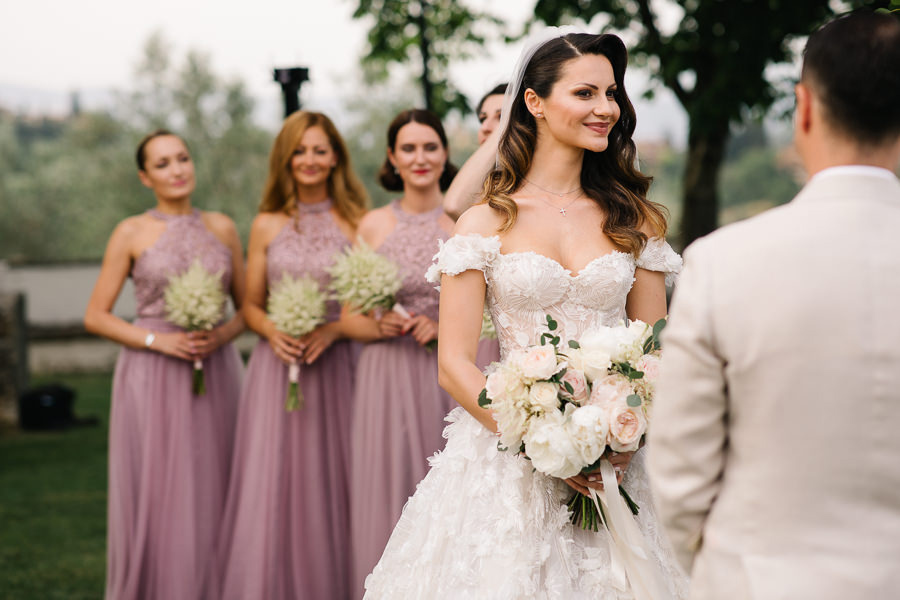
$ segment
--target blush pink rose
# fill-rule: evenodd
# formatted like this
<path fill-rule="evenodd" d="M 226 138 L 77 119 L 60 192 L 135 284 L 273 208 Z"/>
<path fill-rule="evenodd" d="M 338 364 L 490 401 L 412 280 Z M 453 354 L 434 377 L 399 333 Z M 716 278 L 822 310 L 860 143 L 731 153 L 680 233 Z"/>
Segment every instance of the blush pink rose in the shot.
<path fill-rule="evenodd" d="M 636 451 L 639 447 L 641 439 L 647 429 L 647 422 L 640 407 L 632 408 L 623 403 L 608 407 L 609 425 L 609 444 L 612 450 L 619 452 L 629 452 Z"/>
<path fill-rule="evenodd" d="M 521 364 L 521 370 L 523 375 L 527 378 L 535 380 L 543 380 L 548 379 L 554 375 L 558 370 L 557 358 L 555 346 L 547 345 L 535 346 L 526 349 Z"/>
<path fill-rule="evenodd" d="M 565 389 L 565 385 L 561 386 L 563 394 L 571 398 L 576 404 L 581 405 L 589 398 L 589 391 L 586 379 L 584 373 L 576 369 L 569 367 L 561 379 L 563 384 L 568 383 L 574 390 L 570 393 Z"/>

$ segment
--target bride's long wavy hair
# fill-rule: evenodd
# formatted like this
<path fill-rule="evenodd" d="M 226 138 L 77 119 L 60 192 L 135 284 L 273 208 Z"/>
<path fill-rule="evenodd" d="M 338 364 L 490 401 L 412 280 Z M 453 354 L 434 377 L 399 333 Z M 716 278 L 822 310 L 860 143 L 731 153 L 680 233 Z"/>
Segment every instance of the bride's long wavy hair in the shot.
<path fill-rule="evenodd" d="M 486 176 L 482 191 L 483 201 L 506 217 L 499 232 L 508 231 L 517 220 L 517 205 L 511 197 L 525 182 L 525 177 L 531 167 L 537 138 L 537 123 L 524 102 L 524 91 L 530 88 L 541 98 L 548 98 L 566 62 L 584 55 L 603 55 L 612 65 L 617 89 L 615 96 L 621 112 L 619 119 L 609 132 L 607 149 L 602 152 L 584 151 L 581 173 L 581 185 L 585 193 L 603 209 L 605 216 L 602 230 L 619 249 L 638 256 L 648 238 L 640 229 L 647 224 L 657 237 L 664 237 L 667 229 L 665 208 L 646 197 L 652 178 L 641 173 L 635 166 L 636 149 L 632 137 L 636 122 L 634 108 L 625 90 L 624 77 L 627 61 L 627 51 L 621 39 L 611 34 L 596 35 L 584 33 L 573 33 L 547 41 L 538 48 L 528 62 L 509 109 L 508 124 L 500 138 L 496 168 Z"/>

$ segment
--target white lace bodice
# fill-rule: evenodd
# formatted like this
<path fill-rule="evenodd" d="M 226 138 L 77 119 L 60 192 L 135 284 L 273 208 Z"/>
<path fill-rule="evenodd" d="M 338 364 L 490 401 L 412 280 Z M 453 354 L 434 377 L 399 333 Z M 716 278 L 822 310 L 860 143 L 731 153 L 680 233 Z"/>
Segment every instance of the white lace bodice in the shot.
<path fill-rule="evenodd" d="M 503 356 L 513 349 L 539 343 L 540 335 L 546 331 L 546 314 L 559 322 L 559 332 L 564 341 L 577 338 L 587 329 L 596 325 L 613 325 L 625 317 L 625 301 L 634 281 L 634 274 L 637 267 L 666 273 L 666 286 L 671 286 L 681 268 L 682 260 L 663 239 L 651 238 L 636 261 L 631 254 L 617 251 L 596 257 L 579 272 L 574 274 L 554 260 L 532 251 L 502 254 L 499 236 L 485 237 L 476 234 L 456 235 L 442 245 L 425 277 L 436 284 L 442 274 L 455 275 L 474 268 L 483 272 L 487 284 L 486 303 L 494 322 Z"/>

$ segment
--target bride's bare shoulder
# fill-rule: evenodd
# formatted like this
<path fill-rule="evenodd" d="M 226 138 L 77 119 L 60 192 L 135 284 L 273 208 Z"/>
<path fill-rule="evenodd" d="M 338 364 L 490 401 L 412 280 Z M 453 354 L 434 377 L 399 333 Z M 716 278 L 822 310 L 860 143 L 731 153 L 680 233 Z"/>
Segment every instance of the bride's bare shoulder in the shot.
<path fill-rule="evenodd" d="M 500 213 L 485 203 L 475 205 L 466 210 L 458 219 L 453 233 L 456 235 L 465 234 L 476 234 L 487 237 L 498 235 L 504 220 Z"/>

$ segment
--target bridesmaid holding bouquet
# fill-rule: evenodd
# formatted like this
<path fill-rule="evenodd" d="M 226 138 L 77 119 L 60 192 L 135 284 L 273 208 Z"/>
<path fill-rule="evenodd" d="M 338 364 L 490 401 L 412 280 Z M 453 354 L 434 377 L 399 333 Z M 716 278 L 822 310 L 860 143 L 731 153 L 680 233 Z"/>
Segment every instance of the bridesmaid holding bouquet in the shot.
<path fill-rule="evenodd" d="M 261 336 L 250 357 L 241 398 L 231 483 L 220 539 L 222 598 L 279 600 L 325 598 L 339 600 L 349 598 L 349 531 L 350 423 L 358 346 L 346 338 L 348 324 L 365 317 L 348 315 L 342 319 L 339 303 L 328 300 L 324 323 L 305 335 L 294 338 L 277 325 L 283 318 L 269 312 L 273 292 L 281 293 L 284 278 L 311 278 L 317 282 L 320 292 L 326 294 L 331 279 L 327 269 L 356 236 L 356 226 L 367 208 L 368 196 L 352 169 L 345 143 L 330 119 L 321 113 L 302 111 L 288 116 L 271 149 L 268 179 L 258 214 L 253 222 L 248 249 L 248 287 L 243 310 L 248 326 Z M 296 379 L 299 385 L 297 400 L 286 405 L 290 383 Z"/>
<path fill-rule="evenodd" d="M 213 316 L 209 323 L 218 322 L 212 329 L 188 332 L 172 323 L 165 297 L 172 281 L 193 268 L 220 290 L 213 296 L 223 301 L 229 294 L 238 309 L 244 290 L 243 254 L 236 227 L 226 215 L 192 209 L 191 196 L 195 186 L 194 166 L 186 144 L 176 135 L 159 129 L 142 139 L 136 154 L 139 178 L 156 196 L 156 208 L 122 221 L 113 232 L 83 321 L 88 331 L 122 344 L 113 379 L 109 445 L 109 462 L 107 599 L 197 599 L 215 596 L 215 543 L 227 489 L 241 370 L 240 356 L 230 341 L 245 328 L 239 312 L 227 320 Z M 126 277 L 134 279 L 138 318 L 130 324 L 111 313 Z M 193 387 L 195 361 L 203 363 L 204 391 Z M 223 307 L 210 307 L 217 314 L 225 314 Z"/>
<path fill-rule="evenodd" d="M 443 418 L 452 407 L 452 400 L 438 385 L 437 353 L 433 346 L 437 339 L 438 293 L 425 279 L 425 273 L 438 249 L 438 240 L 448 239 L 454 223 L 442 210 L 443 193 L 457 171 L 449 161 L 446 135 L 438 117 L 427 110 L 402 111 L 389 126 L 387 156 L 380 172 L 380 184 L 390 191 L 402 191 L 402 196 L 387 206 L 371 211 L 360 223 L 359 236 L 366 245 L 398 264 L 403 282 L 395 298 L 408 314 L 388 309 L 377 319 L 368 319 L 374 340 L 363 348 L 358 367 L 353 430 L 351 513 L 354 599 L 362 597 L 364 580 L 378 560 L 405 503 L 428 470 L 427 458 L 442 448 Z"/>

